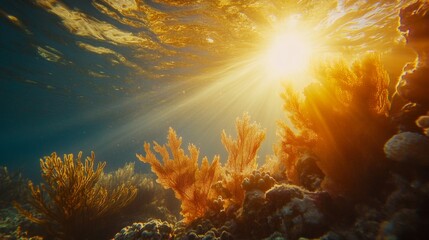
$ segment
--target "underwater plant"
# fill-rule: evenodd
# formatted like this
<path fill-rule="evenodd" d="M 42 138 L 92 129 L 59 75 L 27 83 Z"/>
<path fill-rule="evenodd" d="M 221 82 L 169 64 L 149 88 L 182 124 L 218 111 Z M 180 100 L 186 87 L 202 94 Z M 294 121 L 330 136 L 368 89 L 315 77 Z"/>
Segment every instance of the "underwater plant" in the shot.
<path fill-rule="evenodd" d="M 282 96 L 284 100 L 284 109 L 297 131 L 284 123 L 280 124 L 281 136 L 281 149 L 279 157 L 285 163 L 288 178 L 295 184 L 299 184 L 297 166 L 302 158 L 309 154 L 315 156 L 315 161 L 325 176 L 322 186 L 330 192 L 339 194 L 349 192 L 359 193 L 374 185 L 373 181 L 379 177 L 386 162 L 382 149 L 385 142 L 393 133 L 387 114 L 390 104 L 388 93 L 389 76 L 381 64 L 380 57 L 374 54 L 370 54 L 354 62 L 350 67 L 345 61 L 339 61 L 323 65 L 319 68 L 317 82 L 311 84 L 304 91 L 304 98 L 300 97 L 292 88 L 287 88 Z"/>
<path fill-rule="evenodd" d="M 45 156 L 40 162 L 44 183 L 35 186 L 31 180 L 28 184 L 31 191 L 30 203 L 38 215 L 34 215 L 16 203 L 16 206 L 20 213 L 36 224 L 43 225 L 52 236 L 62 239 L 98 239 L 103 236 L 103 222 L 110 216 L 126 206 L 136 197 L 136 186 L 122 184 L 113 189 L 108 188 L 98 184 L 106 163 L 104 162 L 99 163 L 95 166 L 95 155 L 92 151 L 91 156 L 86 158 L 84 162 L 81 161 L 82 153 L 80 151 L 76 158 L 73 154 L 65 154 L 62 160 L 55 152 L 49 156 Z"/>
<path fill-rule="evenodd" d="M 228 158 L 226 164 L 222 168 L 222 178 L 221 182 L 222 188 L 223 198 L 231 204 L 235 204 L 241 206 L 244 200 L 245 192 L 242 186 L 243 180 L 251 175 L 253 171 L 257 170 L 258 166 L 257 161 L 257 154 L 262 142 L 265 138 L 265 132 L 258 124 L 250 122 L 250 116 L 247 114 L 243 114 L 242 118 L 237 118 L 236 123 L 237 139 L 227 135 L 225 131 L 222 132 L 221 139 L 224 146 L 228 153 Z"/>
<path fill-rule="evenodd" d="M 215 198 L 212 186 L 218 179 L 220 174 L 219 161 L 219 156 L 215 156 L 211 164 L 209 164 L 207 157 L 204 157 L 200 167 L 198 164 L 199 151 L 195 145 L 191 144 L 188 146 L 189 154 L 187 156 L 181 146 L 182 142 L 182 138 L 177 136 L 176 132 L 170 127 L 168 134 L 168 143 L 162 146 L 155 142 L 153 149 L 157 153 L 162 157 L 162 163 L 152 151 L 149 143 L 144 144 L 146 155 L 136 154 L 137 158 L 142 162 L 151 164 L 151 169 L 157 176 L 157 182 L 167 189 L 169 188 L 173 190 L 177 199 L 181 200 L 181 213 L 185 221 L 189 222 L 204 215 L 209 209 L 210 202 Z M 167 147 L 171 150 L 171 157 Z"/>

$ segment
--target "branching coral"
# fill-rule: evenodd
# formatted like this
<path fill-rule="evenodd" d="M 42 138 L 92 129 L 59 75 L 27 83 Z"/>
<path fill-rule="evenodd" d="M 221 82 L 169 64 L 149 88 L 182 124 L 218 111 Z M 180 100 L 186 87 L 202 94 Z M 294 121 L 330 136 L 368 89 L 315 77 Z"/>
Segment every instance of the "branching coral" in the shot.
<path fill-rule="evenodd" d="M 20 173 L 14 172 L 16 173 L 10 173 L 6 167 L 0 167 L 0 208 L 6 207 L 10 205 L 14 201 L 19 201 L 26 198 L 28 193 L 26 190 L 24 180 Z"/>
<path fill-rule="evenodd" d="M 289 115 L 290 120 L 298 130 L 296 134 L 287 124 L 281 124 L 282 137 L 280 158 L 286 163 L 288 177 L 291 181 L 299 184 L 296 169 L 296 165 L 300 157 L 309 152 L 316 155 L 318 165 L 326 176 L 323 184 L 326 189 L 339 193 L 350 191 L 358 192 L 367 186 L 370 180 L 377 176 L 379 169 L 383 166 L 384 158 L 382 150 L 384 143 L 392 133 L 388 123 L 387 112 L 390 104 L 387 91 L 389 80 L 388 74 L 383 68 L 377 55 L 371 54 L 355 62 L 350 68 L 343 60 L 321 66 L 318 72 L 318 82 L 312 84 L 305 89 L 303 100 L 288 87 L 282 97 L 285 102 L 285 110 Z"/>
<path fill-rule="evenodd" d="M 62 239 L 94 239 L 100 236 L 101 230 L 103 226 L 102 221 L 112 214 L 124 207 L 134 199 L 136 195 L 136 190 L 135 186 L 122 184 L 114 189 L 108 189 L 98 184 L 97 185 L 106 163 L 98 163 L 94 170 L 95 156 L 93 152 L 84 162 L 81 161 L 82 153 L 80 151 L 76 159 L 73 154 L 64 155 L 63 160 L 54 153 L 41 159 L 40 162 L 42 173 L 42 177 L 45 183 L 38 186 L 34 186 L 33 182 L 29 181 L 29 186 L 32 196 L 30 202 L 37 212 L 41 214 L 41 217 L 35 216 L 18 205 L 17 206 L 21 213 L 34 222 L 46 226 L 51 234 Z"/>
<path fill-rule="evenodd" d="M 189 155 L 186 155 L 184 151 L 181 147 L 182 139 L 177 137 L 176 132 L 170 127 L 168 135 L 168 144 L 162 146 L 155 142 L 154 149 L 162 158 L 162 163 L 158 160 L 156 155 L 152 151 L 149 143 L 145 143 L 144 148 L 147 156 L 136 154 L 137 158 L 143 162 L 150 164 L 152 170 L 157 176 L 157 182 L 166 188 L 170 188 L 175 192 L 175 196 L 181 201 L 181 213 L 185 221 L 189 222 L 204 215 L 208 210 L 211 201 L 215 198 L 212 186 L 218 179 L 220 173 L 219 162 L 219 157 L 215 156 L 211 164 L 209 164 L 207 157 L 203 157 L 201 166 L 198 167 L 199 150 L 193 144 L 188 145 Z M 167 147 L 171 150 L 172 157 L 171 159 Z"/>
<path fill-rule="evenodd" d="M 244 191 L 242 188 L 242 183 L 245 177 L 247 177 L 251 175 L 253 171 L 257 169 L 257 153 L 265 137 L 265 133 L 257 123 L 250 123 L 250 116 L 245 113 L 241 119 L 237 118 L 236 122 L 237 138 L 235 141 L 231 136 L 228 136 L 224 130 L 221 137 L 222 142 L 228 153 L 228 158 L 226 163 L 222 170 L 222 186 L 227 195 L 225 198 L 229 199 L 231 203 L 241 205 L 244 199 Z"/>

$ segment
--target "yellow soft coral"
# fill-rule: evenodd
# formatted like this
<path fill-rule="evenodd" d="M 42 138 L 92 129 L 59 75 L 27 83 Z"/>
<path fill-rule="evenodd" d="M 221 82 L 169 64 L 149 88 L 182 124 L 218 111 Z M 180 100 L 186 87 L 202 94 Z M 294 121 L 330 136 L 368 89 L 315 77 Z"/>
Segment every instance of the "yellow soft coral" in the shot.
<path fill-rule="evenodd" d="M 182 201 L 181 208 L 181 213 L 185 221 L 189 222 L 204 215 L 209 209 L 210 202 L 215 198 L 212 186 L 218 179 L 220 173 L 219 164 L 219 157 L 216 155 L 210 165 L 206 156 L 202 160 L 201 167 L 198 167 L 199 150 L 192 144 L 188 145 L 189 155 L 186 155 L 184 151 L 181 147 L 182 139 L 177 137 L 176 132 L 170 127 L 168 135 L 168 144 L 162 146 L 155 142 L 154 149 L 162 158 L 162 163 L 158 160 L 156 155 L 152 151 L 149 143 L 145 143 L 144 148 L 147 156 L 138 154 L 135 156 L 141 161 L 150 164 L 152 170 L 157 176 L 157 182 L 161 184 L 164 188 L 171 188 L 175 193 L 175 197 Z M 167 147 L 171 150 L 171 157 Z"/>
<path fill-rule="evenodd" d="M 226 198 L 229 198 L 230 203 L 241 205 L 244 199 L 244 191 L 241 186 L 241 185 L 245 177 L 250 176 L 253 171 L 257 169 L 257 154 L 262 142 L 265 138 L 265 132 L 261 129 L 259 125 L 255 123 L 251 123 L 249 115 L 244 114 L 242 119 L 237 118 L 236 122 L 237 138 L 235 141 L 231 136 L 228 136 L 224 130 L 221 137 L 222 142 L 228 153 L 228 158 L 226 163 L 222 170 L 222 185 L 227 194 Z"/>
<path fill-rule="evenodd" d="M 82 152 L 79 153 L 76 159 L 73 154 L 64 155 L 63 161 L 55 152 L 49 156 L 45 156 L 44 160 L 40 159 L 40 164 L 42 172 L 42 178 L 46 183 L 36 187 L 30 180 L 29 185 L 32 197 L 30 201 L 31 204 L 39 215 L 35 216 L 18 205 L 16 205 L 22 214 L 35 223 L 46 226 L 49 232 L 54 236 L 63 239 L 93 239 L 100 236 L 98 232 L 102 226 L 102 221 L 112 214 L 124 207 L 133 200 L 136 195 L 136 188 L 133 186 L 127 186 L 123 184 L 112 190 L 108 190 L 97 183 L 105 167 L 105 163 L 98 163 L 95 170 L 94 165 L 95 156 L 93 152 L 83 163 L 81 160 Z"/>
<path fill-rule="evenodd" d="M 387 112 L 390 104 L 387 90 L 389 82 L 388 74 L 381 65 L 379 56 L 372 54 L 357 61 L 351 66 L 342 61 L 326 64 L 320 67 L 318 77 L 318 82 L 312 84 L 305 89 L 303 98 L 301 98 L 288 87 L 283 95 L 285 103 L 285 110 L 298 131 L 293 131 L 287 124 L 281 124 L 282 142 L 282 149 L 280 157 L 288 168 L 287 174 L 291 181 L 299 184 L 295 166 L 302 154 L 309 151 L 315 153 L 319 159 L 317 163 L 326 176 L 324 183 L 325 188 L 334 192 L 343 192 L 358 191 L 370 186 L 369 182 L 377 175 L 384 162 L 384 156 L 382 151 L 384 143 L 392 133 L 388 123 Z"/>

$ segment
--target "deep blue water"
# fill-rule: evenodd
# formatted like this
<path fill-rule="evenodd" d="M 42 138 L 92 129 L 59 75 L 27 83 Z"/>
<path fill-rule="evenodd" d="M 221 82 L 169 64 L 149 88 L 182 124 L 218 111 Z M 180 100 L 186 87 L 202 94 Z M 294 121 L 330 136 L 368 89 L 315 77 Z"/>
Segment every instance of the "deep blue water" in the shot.
<path fill-rule="evenodd" d="M 110 49 L 140 66 L 150 64 L 136 56 L 136 46 L 122 45 L 75 34 L 68 30 L 60 18 L 29 0 L 1 0 L 0 6 L 0 165 L 5 165 L 14 170 L 23 171 L 28 178 L 37 178 L 39 174 L 39 159 L 55 151 L 60 154 L 84 151 L 84 155 L 88 155 L 91 150 L 95 151 L 97 160 L 108 161 L 107 170 L 113 170 L 130 161 L 136 161 L 135 154 L 142 153 L 143 142 L 155 140 L 164 144 L 169 126 L 173 126 L 184 139 L 184 146 L 191 142 L 201 148 L 201 155 L 208 155 L 210 160 L 214 154 L 220 154 L 225 162 L 226 153 L 220 142 L 220 135 L 222 128 L 234 135 L 234 119 L 247 110 L 256 121 L 274 125 L 281 109 L 280 105 L 274 110 L 263 110 L 253 111 L 254 99 L 246 100 L 244 104 L 236 99 L 235 93 L 226 91 L 225 99 L 233 98 L 227 105 L 216 107 L 216 103 L 210 104 L 193 96 L 207 87 L 204 83 L 188 82 L 172 78 L 154 79 L 148 77 L 126 64 L 112 64 L 113 55 L 95 53 L 78 46 L 82 43 Z M 96 10 L 90 1 L 76 1 L 68 0 L 62 2 L 71 9 L 76 9 L 95 19 L 106 22 L 119 29 L 133 33 L 146 30 L 142 28 L 134 28 L 120 23 Z M 270 153 L 276 129 L 269 129 L 266 142 L 260 154 L 261 158 Z M 187 105 L 187 99 L 193 99 L 193 103 Z M 140 168 L 145 169 L 144 164 L 136 164 Z"/>

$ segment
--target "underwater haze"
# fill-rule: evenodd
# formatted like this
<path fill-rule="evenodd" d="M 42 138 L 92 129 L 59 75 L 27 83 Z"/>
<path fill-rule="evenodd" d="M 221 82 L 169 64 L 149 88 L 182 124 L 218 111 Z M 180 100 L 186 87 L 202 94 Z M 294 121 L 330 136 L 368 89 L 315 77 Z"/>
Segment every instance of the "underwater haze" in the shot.
<path fill-rule="evenodd" d="M 155 55 L 160 51 L 126 39 L 121 43 L 120 36 L 107 36 L 105 25 L 116 30 L 119 34 L 136 36 L 150 30 L 141 22 L 140 26 L 130 26 L 99 11 L 92 1 L 62 1 L 57 3 L 59 13 L 44 5 L 43 1 L 17 0 L 0 1 L 0 73 L 0 96 L 1 100 L 0 131 L 0 165 L 5 165 L 14 170 L 22 171 L 31 178 L 39 176 L 39 159 L 53 152 L 60 154 L 95 151 L 97 160 L 108 162 L 107 169 L 115 169 L 127 162 L 136 161 L 135 154 L 143 151 L 143 141 L 165 143 L 168 127 L 174 127 L 184 139 L 184 144 L 191 142 L 197 145 L 204 155 L 226 154 L 219 137 L 223 128 L 232 132 L 235 118 L 248 111 L 263 127 L 275 125 L 276 120 L 282 118 L 281 107 L 259 109 L 251 99 L 247 99 L 228 88 L 235 87 L 225 83 L 200 98 L 198 91 L 213 83 L 209 80 L 183 77 L 184 73 L 174 69 L 161 76 L 146 73 L 153 67 L 154 61 L 140 55 L 149 54 Z M 267 138 L 260 153 L 261 158 L 270 153 L 275 136 L 275 130 L 267 131 Z M 219 98 L 234 99 L 225 106 L 213 106 Z M 74 21 L 78 26 L 69 26 L 61 14 L 66 14 L 70 13 L 70 21 Z M 74 19 L 75 11 L 84 17 Z M 280 100 L 278 92 L 271 96 Z M 187 72 L 198 72 L 198 68 L 189 70 Z M 181 49 L 173 51 L 192 51 Z"/>

